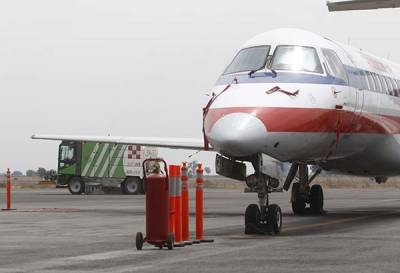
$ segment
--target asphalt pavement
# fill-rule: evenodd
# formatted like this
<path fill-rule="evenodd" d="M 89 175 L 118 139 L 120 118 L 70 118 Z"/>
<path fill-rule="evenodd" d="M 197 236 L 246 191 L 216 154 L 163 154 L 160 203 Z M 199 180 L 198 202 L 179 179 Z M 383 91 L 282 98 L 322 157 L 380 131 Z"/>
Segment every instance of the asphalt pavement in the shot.
<path fill-rule="evenodd" d="M 142 251 L 135 250 L 135 235 L 137 231 L 145 231 L 144 196 L 108 195 L 90 195 L 72 196 L 65 189 L 19 190 L 14 192 L 13 211 L 0 211 L 0 272 L 65 272 L 230 272 L 341 272 L 400 272 L 400 189 L 381 189 L 325 190 L 325 204 L 326 214 L 322 216 L 294 216 L 291 211 L 288 192 L 271 194 L 271 202 L 281 206 L 283 213 L 283 233 L 277 236 L 263 235 L 244 235 L 244 211 L 248 204 L 257 202 L 256 193 L 244 193 L 239 190 L 205 190 L 205 232 L 207 237 L 215 239 L 214 243 L 189 246 L 172 250 L 159 250 L 147 244 Z M 5 194 L 3 188 L 0 192 L 0 206 L 5 207 Z M 192 214 L 190 231 L 194 231 L 194 218 Z M 191 199 L 191 212 L 195 210 Z"/>

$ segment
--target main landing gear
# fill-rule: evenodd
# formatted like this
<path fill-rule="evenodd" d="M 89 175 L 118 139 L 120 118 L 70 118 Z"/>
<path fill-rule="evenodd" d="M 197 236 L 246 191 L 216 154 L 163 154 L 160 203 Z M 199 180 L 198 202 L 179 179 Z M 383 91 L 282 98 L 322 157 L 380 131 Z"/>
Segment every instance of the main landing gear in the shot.
<path fill-rule="evenodd" d="M 245 214 L 245 234 L 277 234 L 281 233 L 282 227 L 282 213 L 280 207 L 275 204 L 269 204 L 268 194 L 272 192 L 276 185 L 276 181 L 269 177 L 261 173 L 262 159 L 261 155 L 252 161 L 255 172 L 256 173 L 248 177 L 250 181 L 246 181 L 248 185 L 258 193 L 259 204 L 250 204 L 247 208 Z"/>
<path fill-rule="evenodd" d="M 308 168 L 306 164 L 297 164 L 298 168 L 299 180 L 298 182 L 293 183 L 292 187 L 291 198 L 292 209 L 295 215 L 302 214 L 307 211 L 306 204 L 310 205 L 309 211 L 314 214 L 324 214 L 323 208 L 324 200 L 323 191 L 321 186 L 316 184 L 310 188 L 310 184 L 315 177 L 322 171 L 318 169 L 309 179 L 308 172 Z M 285 182 L 284 189 L 285 189 L 286 184 Z"/>

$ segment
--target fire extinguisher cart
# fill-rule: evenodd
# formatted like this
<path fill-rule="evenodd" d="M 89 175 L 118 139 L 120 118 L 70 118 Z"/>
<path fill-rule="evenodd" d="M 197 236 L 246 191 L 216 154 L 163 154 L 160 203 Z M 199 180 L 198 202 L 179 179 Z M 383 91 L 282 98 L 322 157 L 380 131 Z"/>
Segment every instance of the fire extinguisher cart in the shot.
<path fill-rule="evenodd" d="M 141 232 L 136 233 L 136 249 L 141 250 L 145 241 L 146 242 L 162 249 L 165 245 L 169 250 L 173 249 L 174 243 L 174 235 L 169 233 L 168 222 L 170 212 L 169 209 L 169 180 L 166 162 L 162 159 L 157 158 L 155 159 L 146 159 L 143 163 L 144 186 L 146 194 L 146 236 L 145 238 Z M 164 168 L 161 168 L 160 164 L 164 164 Z"/>

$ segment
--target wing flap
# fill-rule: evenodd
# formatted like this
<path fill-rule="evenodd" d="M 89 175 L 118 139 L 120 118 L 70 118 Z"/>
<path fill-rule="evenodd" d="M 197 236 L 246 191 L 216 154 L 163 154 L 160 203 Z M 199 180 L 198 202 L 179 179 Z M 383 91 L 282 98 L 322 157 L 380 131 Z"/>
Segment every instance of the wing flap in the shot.
<path fill-rule="evenodd" d="M 203 139 L 189 138 L 171 138 L 149 137 L 132 137 L 110 136 L 88 136 L 66 135 L 32 135 L 31 138 L 34 139 L 49 140 L 72 141 L 97 142 L 105 143 L 126 144 L 140 145 L 152 147 L 169 148 L 176 149 L 199 150 L 204 150 L 204 146 Z"/>

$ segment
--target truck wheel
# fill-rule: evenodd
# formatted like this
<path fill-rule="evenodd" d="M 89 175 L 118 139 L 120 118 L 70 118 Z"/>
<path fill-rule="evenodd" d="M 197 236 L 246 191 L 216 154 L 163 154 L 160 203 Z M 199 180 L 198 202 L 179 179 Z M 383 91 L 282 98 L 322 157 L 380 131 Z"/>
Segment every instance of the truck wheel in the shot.
<path fill-rule="evenodd" d="M 70 179 L 68 184 L 68 188 L 71 194 L 78 195 L 78 194 L 82 194 L 84 191 L 84 183 L 78 177 L 74 177 Z"/>
<path fill-rule="evenodd" d="M 136 177 L 129 177 L 122 183 L 121 184 L 121 188 L 123 193 L 126 194 L 140 194 L 142 191 L 142 183 L 140 179 Z"/>

